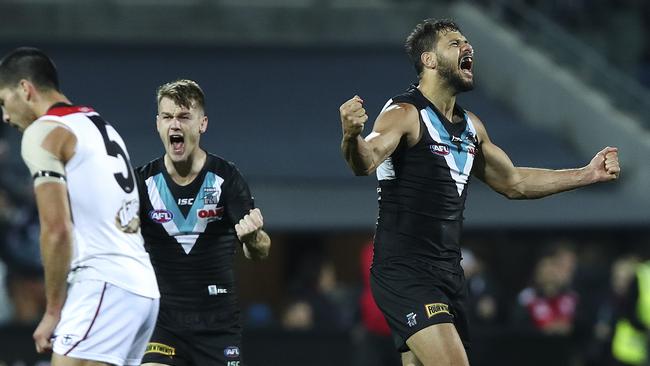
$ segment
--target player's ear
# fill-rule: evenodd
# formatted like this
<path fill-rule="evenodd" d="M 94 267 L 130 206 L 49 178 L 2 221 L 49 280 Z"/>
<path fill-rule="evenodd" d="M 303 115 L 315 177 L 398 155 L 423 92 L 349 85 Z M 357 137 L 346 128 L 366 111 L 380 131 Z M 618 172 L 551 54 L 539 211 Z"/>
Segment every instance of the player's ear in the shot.
<path fill-rule="evenodd" d="M 204 115 L 201 120 L 200 129 L 200 133 L 202 134 L 206 132 L 207 131 L 208 123 L 208 117 Z"/>
<path fill-rule="evenodd" d="M 420 60 L 424 68 L 435 69 L 437 65 L 437 60 L 436 56 L 434 52 L 423 52 L 421 55 Z"/>
<path fill-rule="evenodd" d="M 19 82 L 19 86 L 18 91 L 22 98 L 26 101 L 30 101 L 34 96 L 36 89 L 32 82 L 26 79 L 21 79 Z"/>

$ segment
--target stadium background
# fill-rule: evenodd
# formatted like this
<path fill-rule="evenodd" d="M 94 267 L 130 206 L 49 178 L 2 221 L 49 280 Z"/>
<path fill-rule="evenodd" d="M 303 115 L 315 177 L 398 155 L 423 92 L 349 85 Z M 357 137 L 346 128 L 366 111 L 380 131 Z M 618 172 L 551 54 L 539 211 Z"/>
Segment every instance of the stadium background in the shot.
<path fill-rule="evenodd" d="M 154 125 L 156 86 L 175 78 L 192 78 L 206 91 L 209 128 L 201 141 L 206 149 L 236 163 L 249 182 L 273 240 L 272 256 L 261 264 L 238 259 L 237 266 L 245 328 L 246 365 L 355 365 L 364 333 L 357 302 L 362 286 L 360 251 L 371 240 L 376 212 L 375 177 L 353 177 L 341 157 L 338 105 L 356 93 L 364 97 L 372 121 L 385 101 L 414 81 L 414 72 L 401 46 L 414 24 L 427 17 L 456 19 L 476 50 L 476 91 L 460 96 L 460 103 L 483 118 L 492 139 L 508 153 L 517 165 L 551 168 L 582 167 L 605 145 L 619 146 L 623 173 L 620 181 L 531 202 L 508 201 L 473 179 L 465 216 L 465 246 L 482 265 L 481 277 L 496 302 L 495 316 L 474 322 L 475 346 L 470 356 L 474 365 L 600 365 L 607 351 L 607 330 L 613 263 L 632 254 L 644 257 L 650 244 L 650 169 L 649 98 L 650 72 L 649 7 L 643 1 L 569 0 L 541 1 L 255 0 L 1 0 L 0 54 L 22 45 L 39 46 L 51 55 L 59 68 L 63 91 L 74 103 L 93 106 L 122 133 L 135 166 L 145 163 L 163 153 Z M 46 365 L 34 352 L 30 334 L 41 304 L 37 233 L 28 175 L 18 156 L 19 134 L 3 125 L 0 143 L 0 261 L 0 365 Z M 567 333 L 549 335 L 518 317 L 522 290 L 533 283 L 534 269 L 550 248 L 565 247 L 575 255 L 567 286 L 578 295 L 578 313 Z"/>

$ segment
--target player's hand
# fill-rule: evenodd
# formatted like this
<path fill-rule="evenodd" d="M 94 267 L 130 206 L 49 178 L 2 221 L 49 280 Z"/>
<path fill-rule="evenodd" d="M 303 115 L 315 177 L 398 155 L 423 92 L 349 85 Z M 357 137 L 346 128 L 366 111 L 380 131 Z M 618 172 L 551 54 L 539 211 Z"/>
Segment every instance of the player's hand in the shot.
<path fill-rule="evenodd" d="M 39 353 L 48 353 L 52 351 L 53 333 L 56 327 L 59 322 L 60 318 L 59 316 L 55 316 L 51 314 L 46 313 L 41 320 L 33 334 L 33 338 L 35 342 L 36 351 Z"/>
<path fill-rule="evenodd" d="M 355 138 L 363 132 L 364 125 L 368 118 L 366 111 L 363 107 L 363 101 L 357 94 L 355 96 L 341 105 L 339 109 L 343 133 L 346 138 Z"/>
<path fill-rule="evenodd" d="M 261 212 L 258 208 L 254 208 L 239 221 L 235 226 L 236 233 L 240 241 L 245 243 L 256 240 L 258 232 L 263 228 L 263 218 Z"/>
<path fill-rule="evenodd" d="M 601 182 L 615 180 L 619 178 L 620 173 L 620 169 L 618 155 L 618 148 L 614 147 L 606 147 L 595 155 L 588 167 L 594 173 L 594 182 Z"/>

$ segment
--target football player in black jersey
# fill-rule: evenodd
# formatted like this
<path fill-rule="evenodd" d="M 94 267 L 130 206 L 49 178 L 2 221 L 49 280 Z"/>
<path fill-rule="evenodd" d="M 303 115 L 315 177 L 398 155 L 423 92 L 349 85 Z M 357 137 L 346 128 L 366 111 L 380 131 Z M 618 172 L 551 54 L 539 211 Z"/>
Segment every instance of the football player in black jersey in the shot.
<path fill-rule="evenodd" d="M 236 291 L 233 261 L 236 248 L 241 243 L 245 257 L 253 259 L 263 259 L 269 254 L 270 239 L 263 229 L 263 218 L 260 210 L 255 207 L 248 185 L 233 164 L 202 149 L 199 144 L 201 135 L 207 131 L 208 119 L 204 111 L 204 93 L 196 82 L 189 80 L 178 80 L 161 86 L 157 93 L 158 111 L 156 125 L 165 149 L 163 156 L 136 170 L 140 190 L 142 233 L 155 270 L 161 294 L 160 311 L 155 330 L 143 359 L 145 365 L 201 366 L 206 365 L 242 366 L 240 350 L 241 334 L 240 313 Z"/>
<path fill-rule="evenodd" d="M 343 134 L 341 147 L 345 160 L 356 175 L 367 175 L 376 171 L 379 182 L 379 212 L 376 231 L 371 283 L 374 297 L 389 323 L 404 365 L 469 365 L 465 349 L 469 345 L 468 327 L 464 306 L 466 291 L 460 260 L 460 233 L 469 174 L 473 174 L 499 193 L 511 199 L 533 199 L 599 182 L 615 181 L 620 173 L 617 148 L 607 147 L 597 153 L 590 163 L 580 169 L 552 170 L 516 167 L 502 150 L 491 142 L 483 124 L 477 116 L 457 105 L 456 94 L 473 89 L 473 48 L 454 22 L 427 20 L 417 26 L 407 39 L 406 48 L 420 80 L 406 92 L 391 99 L 379 115 L 370 134 L 364 138 L 360 135 L 368 118 L 360 96 L 355 96 L 340 106 L 340 114 Z"/>

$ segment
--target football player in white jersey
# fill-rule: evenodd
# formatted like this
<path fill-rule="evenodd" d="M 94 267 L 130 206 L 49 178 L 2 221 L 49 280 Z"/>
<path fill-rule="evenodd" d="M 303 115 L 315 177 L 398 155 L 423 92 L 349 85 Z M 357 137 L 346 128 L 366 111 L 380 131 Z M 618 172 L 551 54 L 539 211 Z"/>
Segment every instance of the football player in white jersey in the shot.
<path fill-rule="evenodd" d="M 33 336 L 38 353 L 53 351 L 52 366 L 105 365 L 139 365 L 157 317 L 159 302 L 159 294 L 152 266 L 143 245 L 138 216 L 139 206 L 138 190 L 125 146 L 119 134 L 90 107 L 75 106 L 60 92 L 57 73 L 53 62 L 42 51 L 32 48 L 19 48 L 6 55 L 0 62 L 0 102 L 2 106 L 3 120 L 23 132 L 21 153 L 34 179 L 34 188 L 41 228 L 41 252 L 44 269 L 47 304 L 46 311 Z"/>

